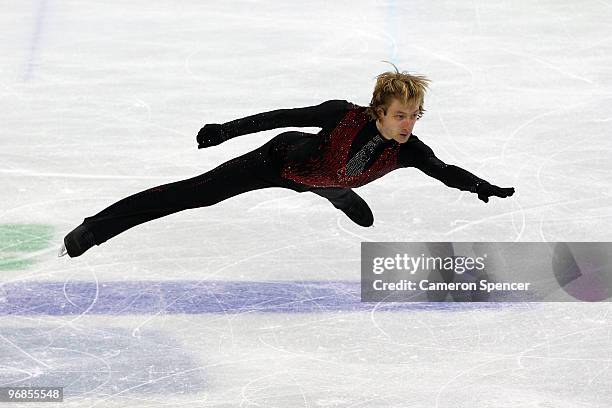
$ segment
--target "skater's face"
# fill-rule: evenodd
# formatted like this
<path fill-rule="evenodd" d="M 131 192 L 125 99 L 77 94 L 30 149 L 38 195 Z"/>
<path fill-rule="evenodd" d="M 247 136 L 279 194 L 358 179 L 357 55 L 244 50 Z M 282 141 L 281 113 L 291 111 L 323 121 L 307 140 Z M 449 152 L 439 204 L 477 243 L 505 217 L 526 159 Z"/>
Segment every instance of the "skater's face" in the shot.
<path fill-rule="evenodd" d="M 409 138 L 416 122 L 421 116 L 418 102 L 411 105 L 404 105 L 397 99 L 393 99 L 385 115 L 382 108 L 378 108 L 379 118 L 376 124 L 383 137 L 395 140 L 399 143 L 405 143 Z"/>

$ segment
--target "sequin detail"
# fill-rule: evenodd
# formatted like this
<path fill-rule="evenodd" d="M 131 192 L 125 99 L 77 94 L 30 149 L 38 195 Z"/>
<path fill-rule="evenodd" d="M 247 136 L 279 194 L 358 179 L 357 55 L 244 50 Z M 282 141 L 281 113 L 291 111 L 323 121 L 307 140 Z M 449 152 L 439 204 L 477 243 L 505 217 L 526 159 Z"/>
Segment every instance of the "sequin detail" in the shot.
<path fill-rule="evenodd" d="M 398 155 L 400 147 L 399 143 L 390 143 L 368 169 L 353 175 L 347 173 L 346 165 L 348 161 L 350 147 L 359 132 L 369 120 L 365 107 L 355 105 L 353 108 L 349 109 L 341 121 L 324 140 L 319 148 L 320 153 L 317 157 L 301 162 L 286 161 L 283 165 L 281 172 L 281 176 L 296 182 L 316 187 L 359 187 L 381 177 L 397 168 Z"/>
<path fill-rule="evenodd" d="M 348 162 L 346 166 L 346 174 L 349 176 L 355 176 L 363 171 L 367 163 L 371 158 L 373 154 L 376 149 L 383 141 L 382 137 L 377 134 L 360 149 Z"/>

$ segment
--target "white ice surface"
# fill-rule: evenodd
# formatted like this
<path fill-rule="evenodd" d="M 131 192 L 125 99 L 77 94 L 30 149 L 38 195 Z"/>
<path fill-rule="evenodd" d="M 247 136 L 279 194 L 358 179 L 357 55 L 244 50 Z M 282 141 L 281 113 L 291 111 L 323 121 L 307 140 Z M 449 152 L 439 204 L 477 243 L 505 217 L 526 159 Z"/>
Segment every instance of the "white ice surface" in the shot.
<path fill-rule="evenodd" d="M 271 139 L 280 129 L 244 136 L 211 149 L 197 150 L 194 136 L 203 124 L 223 122 L 272 109 L 314 105 L 328 99 L 345 99 L 363 105 L 368 104 L 376 75 L 391 68 L 380 60 L 391 60 L 404 70 L 427 75 L 432 81 L 424 117 L 413 130 L 447 163 L 456 164 L 500 186 L 517 188 L 514 197 L 482 203 L 472 194 L 451 189 L 413 169 L 400 169 L 358 190 L 374 210 L 375 227 L 360 229 L 320 197 L 279 189 L 250 192 L 212 207 L 182 212 L 130 230 L 76 259 L 57 258 L 55 245 L 35 254 L 37 262 L 27 269 L 0 271 L 0 284 L 27 281 L 291 280 L 359 280 L 361 241 L 610 241 L 612 154 L 612 4 L 608 1 L 331 1 L 327 2 L 233 1 L 2 1 L 0 16 L 0 224 L 35 223 L 54 225 L 56 245 L 75 225 L 119 199 L 146 188 L 200 174 Z M 67 366 L 81 375 L 70 377 L 83 393 L 69 396 L 63 407 L 102 406 L 455 407 L 609 407 L 612 396 L 611 304 L 550 303 L 495 310 L 301 314 L 74 316 L 0 316 L 0 350 L 4 351 L 0 376 L 4 380 Z M 164 383 L 175 391 L 158 396 L 153 387 L 123 388 L 134 351 L 125 358 L 123 372 L 104 371 L 110 357 L 146 341 L 163 343 L 177 359 Z M 187 377 L 196 372 L 205 376 L 205 386 L 188 388 Z M 55 338 L 61 333 L 61 346 L 43 346 L 35 341 Z"/>

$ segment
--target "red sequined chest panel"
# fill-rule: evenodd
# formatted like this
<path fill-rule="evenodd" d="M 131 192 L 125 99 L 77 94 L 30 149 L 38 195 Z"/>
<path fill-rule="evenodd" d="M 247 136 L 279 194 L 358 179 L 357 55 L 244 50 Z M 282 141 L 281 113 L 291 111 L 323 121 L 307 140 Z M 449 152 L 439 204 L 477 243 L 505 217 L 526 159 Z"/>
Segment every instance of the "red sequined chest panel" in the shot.
<path fill-rule="evenodd" d="M 320 155 L 304 162 L 295 162 L 287 161 L 282 165 L 281 176 L 299 183 L 316 187 L 341 187 L 348 188 L 362 186 L 384 175 L 397 168 L 397 158 L 400 145 L 396 143 L 392 143 L 385 149 L 371 166 L 358 175 L 350 176 L 346 175 L 346 166 L 350 148 L 354 139 L 367 122 L 368 118 L 365 107 L 356 107 L 349 110 L 341 121 L 320 146 Z"/>

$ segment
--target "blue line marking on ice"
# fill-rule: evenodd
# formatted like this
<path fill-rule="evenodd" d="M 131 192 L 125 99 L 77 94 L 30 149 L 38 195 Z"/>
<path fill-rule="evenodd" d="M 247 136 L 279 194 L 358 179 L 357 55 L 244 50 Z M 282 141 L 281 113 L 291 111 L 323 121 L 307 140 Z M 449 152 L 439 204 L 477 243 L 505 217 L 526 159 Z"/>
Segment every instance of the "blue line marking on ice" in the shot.
<path fill-rule="evenodd" d="M 25 63 L 25 67 L 23 77 L 23 81 L 27 82 L 31 79 L 36 60 L 38 59 L 41 40 L 46 11 L 47 0 L 39 0 L 38 4 L 33 32 L 30 42 L 28 55 Z"/>
<path fill-rule="evenodd" d="M 128 314 L 199 314 L 263 312 L 290 313 L 309 313 L 343 311 L 371 311 L 442 310 L 455 311 L 460 310 L 508 307 L 498 303 L 402 302 L 370 303 L 360 302 L 360 281 L 323 281 L 305 282 L 283 281 L 264 282 L 222 281 L 123 281 L 101 282 L 72 281 L 66 282 L 29 282 L 11 283 L 0 285 L 0 315 L 63 315 L 96 314 L 121 315 Z"/>

